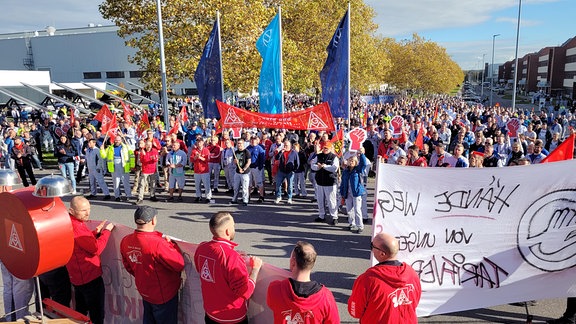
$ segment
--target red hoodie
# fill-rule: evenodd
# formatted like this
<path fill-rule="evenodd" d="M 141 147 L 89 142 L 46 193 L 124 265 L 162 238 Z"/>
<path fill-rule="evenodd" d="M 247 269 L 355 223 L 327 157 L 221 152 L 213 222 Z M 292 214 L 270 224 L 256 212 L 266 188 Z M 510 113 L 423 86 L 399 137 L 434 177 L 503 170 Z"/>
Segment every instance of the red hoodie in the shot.
<path fill-rule="evenodd" d="M 142 173 L 147 175 L 156 173 L 159 157 L 158 149 L 157 151 L 154 147 L 150 151 L 142 150 L 138 150 L 140 162 L 142 167 Z"/>
<path fill-rule="evenodd" d="M 123 265 L 128 272 L 135 277 L 136 286 L 143 299 L 152 304 L 163 304 L 169 301 L 177 294 L 181 284 L 181 272 L 184 267 L 184 259 L 177 245 L 172 242 L 167 242 L 160 232 L 146 232 L 135 230 L 133 234 L 128 235 L 122 239 L 120 246 Z"/>
<path fill-rule="evenodd" d="M 295 294 L 289 279 L 275 281 L 270 283 L 267 294 L 267 303 L 274 314 L 274 323 L 278 324 L 299 323 L 305 324 L 340 323 L 338 309 L 332 293 L 324 286 L 317 292 L 307 297 L 300 297 Z"/>
<path fill-rule="evenodd" d="M 111 233 L 109 230 L 103 229 L 99 235 L 95 232 L 89 230 L 85 223 L 70 215 L 74 236 L 74 246 L 72 256 L 66 265 L 70 278 L 72 284 L 78 286 L 86 284 L 96 279 L 102 275 L 102 270 L 100 256 L 106 246 Z"/>
<path fill-rule="evenodd" d="M 401 263 L 401 265 L 390 265 L 391 261 L 386 261 L 370 268 L 356 279 L 352 289 L 352 293 L 348 301 L 348 310 L 351 316 L 355 318 L 359 318 L 361 324 L 373 323 L 402 324 L 406 324 L 417 323 L 416 308 L 418 306 L 421 295 L 421 286 L 419 277 L 413 269 L 405 263 Z"/>

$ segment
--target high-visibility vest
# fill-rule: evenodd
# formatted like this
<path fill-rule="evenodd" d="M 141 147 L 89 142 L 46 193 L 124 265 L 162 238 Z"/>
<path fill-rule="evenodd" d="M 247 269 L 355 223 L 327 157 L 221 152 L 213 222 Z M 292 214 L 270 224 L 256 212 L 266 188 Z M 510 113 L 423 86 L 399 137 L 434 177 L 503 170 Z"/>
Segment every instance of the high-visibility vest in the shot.
<path fill-rule="evenodd" d="M 135 158 L 134 151 L 128 149 L 126 145 L 122 143 L 121 156 L 122 160 L 122 164 L 126 173 L 129 173 L 131 169 L 135 168 Z M 110 145 L 104 150 L 100 150 L 101 154 L 101 157 L 107 159 L 107 168 L 110 173 L 114 173 L 114 146 Z"/>

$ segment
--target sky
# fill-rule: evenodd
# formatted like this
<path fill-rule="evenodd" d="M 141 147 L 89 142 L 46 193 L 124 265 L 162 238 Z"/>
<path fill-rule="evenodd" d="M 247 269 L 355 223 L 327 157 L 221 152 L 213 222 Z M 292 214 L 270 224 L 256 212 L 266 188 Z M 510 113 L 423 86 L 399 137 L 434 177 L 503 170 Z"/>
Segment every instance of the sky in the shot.
<path fill-rule="evenodd" d="M 480 69 L 483 62 L 491 63 L 494 38 L 494 63 L 501 63 L 514 59 L 515 55 L 519 0 L 363 0 L 374 8 L 376 16 L 374 20 L 379 25 L 378 34 L 385 37 L 391 37 L 398 40 L 411 39 L 414 33 L 445 48 L 448 54 L 463 70 Z M 2 0 L 2 19 L 0 19 L 0 34 L 16 32 L 43 30 L 48 26 L 59 28 L 87 27 L 89 23 L 107 25 L 112 23 L 103 19 L 97 9 L 102 0 Z M 548 46 L 558 46 L 576 35 L 576 0 L 522 0 L 521 20 L 518 55 L 520 57 Z"/>

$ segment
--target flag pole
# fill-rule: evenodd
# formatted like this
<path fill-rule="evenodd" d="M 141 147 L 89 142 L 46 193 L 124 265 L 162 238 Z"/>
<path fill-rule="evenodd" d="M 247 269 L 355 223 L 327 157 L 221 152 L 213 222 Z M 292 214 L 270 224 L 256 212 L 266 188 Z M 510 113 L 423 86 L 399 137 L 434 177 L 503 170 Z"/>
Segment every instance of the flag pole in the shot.
<path fill-rule="evenodd" d="M 281 91 L 281 112 L 284 113 L 285 111 L 284 102 L 283 81 L 283 70 L 282 49 L 282 23 L 281 6 L 278 7 L 279 23 L 279 31 L 280 35 L 279 40 L 280 48 L 279 52 L 280 52 L 280 71 Z"/>
<path fill-rule="evenodd" d="M 224 86 L 222 58 L 221 34 L 220 27 L 220 14 L 218 10 L 217 11 L 217 29 L 218 35 L 219 55 L 220 64 L 221 84 L 221 89 L 222 99 L 224 102 Z"/>
<path fill-rule="evenodd" d="M 350 82 L 351 77 L 350 70 L 350 62 L 351 64 L 350 57 L 350 49 L 351 39 L 350 35 L 351 25 L 351 9 L 350 2 L 348 2 L 348 31 L 347 29 L 348 36 L 347 34 L 348 40 L 348 59 L 347 57 L 348 65 L 348 81 L 347 79 L 348 87 L 347 101 L 348 107 L 348 130 L 350 130 L 351 124 L 351 101 L 350 97 L 351 93 Z"/>

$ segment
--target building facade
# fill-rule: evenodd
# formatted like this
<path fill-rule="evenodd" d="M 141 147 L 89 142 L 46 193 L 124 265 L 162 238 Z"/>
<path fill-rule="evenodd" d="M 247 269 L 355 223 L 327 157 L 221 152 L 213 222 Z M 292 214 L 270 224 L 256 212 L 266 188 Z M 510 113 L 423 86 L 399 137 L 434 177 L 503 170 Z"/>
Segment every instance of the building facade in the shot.
<path fill-rule="evenodd" d="M 535 53 L 526 54 L 524 57 L 518 59 L 519 68 L 516 81 L 514 80 L 515 64 L 515 60 L 508 61 L 499 66 L 498 71 L 498 79 L 500 84 L 512 88 L 515 81 L 518 90 L 526 93 L 537 92 L 541 92 L 549 96 L 562 97 L 576 99 L 576 37 L 573 37 L 560 46 L 543 48 Z"/>

